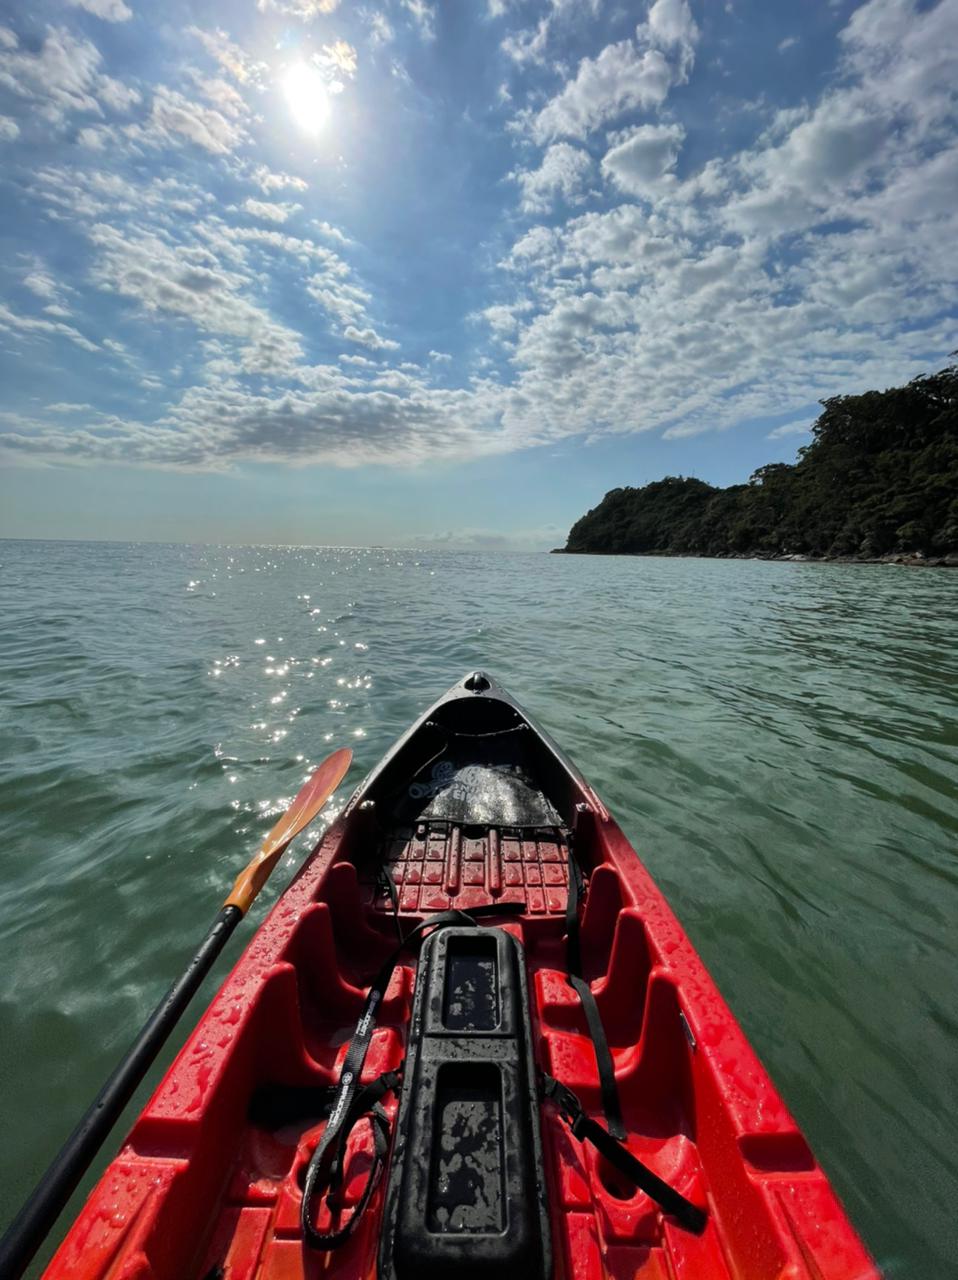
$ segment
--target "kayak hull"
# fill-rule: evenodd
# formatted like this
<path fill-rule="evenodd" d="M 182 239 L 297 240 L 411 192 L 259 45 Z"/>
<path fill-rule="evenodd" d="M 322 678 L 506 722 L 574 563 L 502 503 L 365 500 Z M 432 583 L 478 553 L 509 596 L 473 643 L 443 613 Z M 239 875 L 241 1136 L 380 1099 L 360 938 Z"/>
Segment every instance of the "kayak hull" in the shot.
<path fill-rule="evenodd" d="M 594 997 L 609 1045 L 628 1149 L 675 1189 L 708 1212 L 704 1231 L 689 1231 L 574 1135 L 550 1103 L 541 1106 L 541 1136 L 552 1273 L 560 1277 L 634 1277 L 647 1280 L 865 1280 L 879 1276 L 827 1178 L 660 891 L 599 797 L 551 739 L 489 677 L 474 672 L 429 709 L 358 788 L 253 938 L 166 1074 L 70 1229 L 45 1274 L 53 1280 L 266 1279 L 377 1275 L 385 1190 L 380 1187 L 355 1230 L 335 1253 L 307 1248 L 299 1224 L 305 1169 L 327 1123 L 317 1099 L 335 1085 L 372 976 L 396 944 L 396 936 L 441 910 L 504 909 L 489 920 L 522 944 L 532 1051 L 539 1068 L 574 1091 L 589 1114 L 603 1120 L 602 1082 L 581 1001 L 569 981 L 566 939 L 571 843 L 588 882 L 580 922 L 582 976 Z M 418 962 L 410 952 L 392 970 L 363 1069 L 363 1083 L 400 1067 L 407 1052 Z M 358 1124 L 348 1144 L 342 1198 L 344 1212 L 356 1207 L 371 1163 L 371 1126 Z M 395 1131 L 395 1097 L 382 1102 Z"/>

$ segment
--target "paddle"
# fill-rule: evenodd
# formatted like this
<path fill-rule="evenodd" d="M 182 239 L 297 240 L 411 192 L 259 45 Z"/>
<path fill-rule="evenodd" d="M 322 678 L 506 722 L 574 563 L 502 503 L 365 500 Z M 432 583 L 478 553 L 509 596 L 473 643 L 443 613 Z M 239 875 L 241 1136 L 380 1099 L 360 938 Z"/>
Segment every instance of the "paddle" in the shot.
<path fill-rule="evenodd" d="M 239 877 L 192 961 L 151 1015 L 138 1036 L 43 1176 L 0 1242 L 0 1276 L 5 1280 L 18 1280 L 63 1209 L 92 1160 L 230 936 L 251 905 L 287 846 L 315 817 L 347 773 L 352 759 L 351 749 L 343 748 L 330 755 L 312 774 L 287 811 L 268 834 L 259 851 Z"/>

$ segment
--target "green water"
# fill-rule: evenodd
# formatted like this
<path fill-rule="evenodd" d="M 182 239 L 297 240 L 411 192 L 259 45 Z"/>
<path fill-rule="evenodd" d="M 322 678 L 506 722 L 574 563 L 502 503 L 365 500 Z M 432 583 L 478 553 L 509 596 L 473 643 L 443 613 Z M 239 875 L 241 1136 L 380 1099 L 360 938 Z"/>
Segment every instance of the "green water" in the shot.
<path fill-rule="evenodd" d="M 958 984 L 954 967 L 958 918 L 958 727 L 958 574 L 884 567 L 656 559 L 505 556 L 351 550 L 0 542 L 3 603 L 0 655 L 3 819 L 0 908 L 0 1222 L 7 1220 L 210 920 L 230 881 L 313 763 L 338 744 L 357 750 L 353 784 L 419 711 L 471 666 L 485 665 L 548 727 L 602 793 L 662 886 L 811 1141 L 886 1275 L 920 1280 L 953 1274 L 958 1250 Z M 271 901 L 304 847 L 288 856 L 264 897 Z"/>

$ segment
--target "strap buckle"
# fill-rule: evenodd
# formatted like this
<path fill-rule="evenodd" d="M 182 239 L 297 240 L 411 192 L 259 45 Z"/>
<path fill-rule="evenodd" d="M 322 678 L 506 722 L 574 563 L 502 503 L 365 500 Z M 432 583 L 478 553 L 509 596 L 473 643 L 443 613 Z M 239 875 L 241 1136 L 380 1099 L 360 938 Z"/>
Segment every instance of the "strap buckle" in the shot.
<path fill-rule="evenodd" d="M 578 1098 L 570 1089 L 548 1074 L 543 1073 L 543 1090 L 544 1096 L 554 1103 L 562 1117 L 570 1126 L 575 1134 L 576 1124 L 583 1118 L 584 1114 Z"/>

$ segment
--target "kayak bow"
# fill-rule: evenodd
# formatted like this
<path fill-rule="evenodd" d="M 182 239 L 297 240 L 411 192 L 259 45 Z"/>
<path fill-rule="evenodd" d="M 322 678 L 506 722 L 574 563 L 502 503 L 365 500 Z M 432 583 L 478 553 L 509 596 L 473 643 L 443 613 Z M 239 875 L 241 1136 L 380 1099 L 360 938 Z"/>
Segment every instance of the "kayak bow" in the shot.
<path fill-rule="evenodd" d="M 180 1280 L 438 1276 L 635 1277 L 639 1280 L 878 1280 L 876 1271 L 824 1173 L 659 890 L 594 791 L 557 747 L 492 679 L 477 671 L 449 691 L 407 732 L 361 785 L 260 929 L 159 1086 L 64 1240 L 46 1273 L 53 1280 Z"/>

